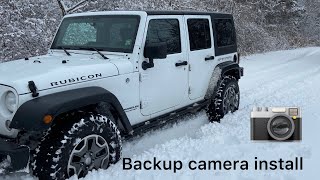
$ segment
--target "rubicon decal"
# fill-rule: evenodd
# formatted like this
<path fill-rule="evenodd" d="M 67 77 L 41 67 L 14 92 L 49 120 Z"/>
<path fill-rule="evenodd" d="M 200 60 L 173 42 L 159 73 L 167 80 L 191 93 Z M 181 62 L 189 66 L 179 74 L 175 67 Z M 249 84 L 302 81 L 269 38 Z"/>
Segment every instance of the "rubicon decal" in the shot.
<path fill-rule="evenodd" d="M 62 80 L 55 82 L 51 82 L 51 86 L 56 86 L 70 84 L 78 82 L 91 80 L 98 79 L 103 77 L 102 74 L 103 73 L 96 73 L 98 74 L 94 74 L 82 76 L 74 78 L 70 78 L 68 79 Z"/>
<path fill-rule="evenodd" d="M 137 106 L 134 106 L 124 109 L 125 112 L 128 112 L 136 110 L 138 107 L 139 109 L 139 105 L 135 105 Z"/>

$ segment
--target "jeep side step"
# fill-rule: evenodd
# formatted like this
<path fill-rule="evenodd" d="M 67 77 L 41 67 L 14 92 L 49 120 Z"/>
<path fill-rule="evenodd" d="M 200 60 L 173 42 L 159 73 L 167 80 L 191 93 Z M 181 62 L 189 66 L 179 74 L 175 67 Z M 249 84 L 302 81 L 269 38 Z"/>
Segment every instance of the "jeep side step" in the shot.
<path fill-rule="evenodd" d="M 208 105 L 210 101 L 208 100 L 204 100 L 197 102 L 185 107 L 181 108 L 177 110 L 155 118 L 133 125 L 133 128 L 134 132 L 132 136 L 128 135 L 124 135 L 124 139 L 128 140 L 136 136 L 144 133 L 151 130 L 162 127 L 168 124 L 168 123 L 176 121 L 177 119 L 178 118 L 182 116 L 190 113 L 194 113 L 202 109 Z"/>

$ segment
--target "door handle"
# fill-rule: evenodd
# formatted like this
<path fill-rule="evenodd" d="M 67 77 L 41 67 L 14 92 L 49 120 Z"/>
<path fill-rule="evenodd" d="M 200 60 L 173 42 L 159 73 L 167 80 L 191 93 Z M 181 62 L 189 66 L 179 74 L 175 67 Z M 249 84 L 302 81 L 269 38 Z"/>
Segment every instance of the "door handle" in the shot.
<path fill-rule="evenodd" d="M 206 61 L 214 60 L 216 58 L 213 56 L 208 56 L 210 57 L 206 57 L 205 60 Z"/>
<path fill-rule="evenodd" d="M 186 61 L 182 61 L 184 62 L 179 62 L 175 64 L 176 67 L 183 66 L 189 65 L 188 64 L 188 62 Z"/>

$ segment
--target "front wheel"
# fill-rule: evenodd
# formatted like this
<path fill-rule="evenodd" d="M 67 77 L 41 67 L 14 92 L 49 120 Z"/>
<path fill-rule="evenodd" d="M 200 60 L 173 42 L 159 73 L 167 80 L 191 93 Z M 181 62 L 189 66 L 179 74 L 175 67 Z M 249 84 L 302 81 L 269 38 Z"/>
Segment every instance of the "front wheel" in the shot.
<path fill-rule="evenodd" d="M 87 114 L 78 116 L 73 117 L 66 117 L 63 121 L 77 120 L 77 123 L 61 124 L 58 126 L 53 126 L 41 142 L 39 146 L 36 150 L 33 158 L 35 162 L 31 162 L 31 166 L 33 169 L 33 173 L 40 179 L 66 179 L 74 175 L 75 175 L 79 178 L 85 177 L 88 173 L 90 171 L 94 169 L 106 169 L 110 166 L 108 165 L 117 163 L 121 157 L 121 148 L 122 150 L 120 133 L 113 121 L 105 116 L 92 114 Z"/>
<path fill-rule="evenodd" d="M 240 94 L 238 82 L 236 78 L 232 76 L 224 76 L 218 83 L 218 89 L 215 95 L 214 94 L 209 105 L 207 108 L 207 112 L 210 122 L 220 122 L 220 121 L 224 116 L 230 112 L 232 113 L 238 110 L 239 106 L 240 98 Z"/>

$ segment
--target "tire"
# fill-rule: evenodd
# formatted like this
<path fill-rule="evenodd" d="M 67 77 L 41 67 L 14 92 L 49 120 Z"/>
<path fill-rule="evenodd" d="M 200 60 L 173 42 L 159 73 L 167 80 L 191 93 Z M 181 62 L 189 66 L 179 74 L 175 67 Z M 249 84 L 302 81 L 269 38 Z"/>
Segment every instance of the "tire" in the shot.
<path fill-rule="evenodd" d="M 111 119 L 101 115 L 97 115 L 90 113 L 77 113 L 76 115 L 64 117 L 65 118 L 58 119 L 60 123 L 52 127 L 42 139 L 38 147 L 36 148 L 32 158 L 34 161 L 30 163 L 31 170 L 40 180 L 45 179 L 45 180 L 54 179 L 58 180 L 62 179 L 66 179 L 74 175 L 78 176 L 78 178 L 85 177 L 90 170 L 97 169 L 106 169 L 110 166 L 108 165 L 117 163 L 121 157 L 122 146 L 120 133 L 118 129 Z M 75 123 L 67 123 L 69 122 L 77 122 Z"/>
<path fill-rule="evenodd" d="M 211 98 L 210 103 L 206 110 L 210 122 L 220 122 L 220 121 L 224 116 L 230 112 L 232 113 L 238 110 L 239 106 L 240 98 L 240 94 L 238 82 L 236 78 L 232 76 L 224 76 L 218 83 L 218 88 L 215 95 Z"/>

